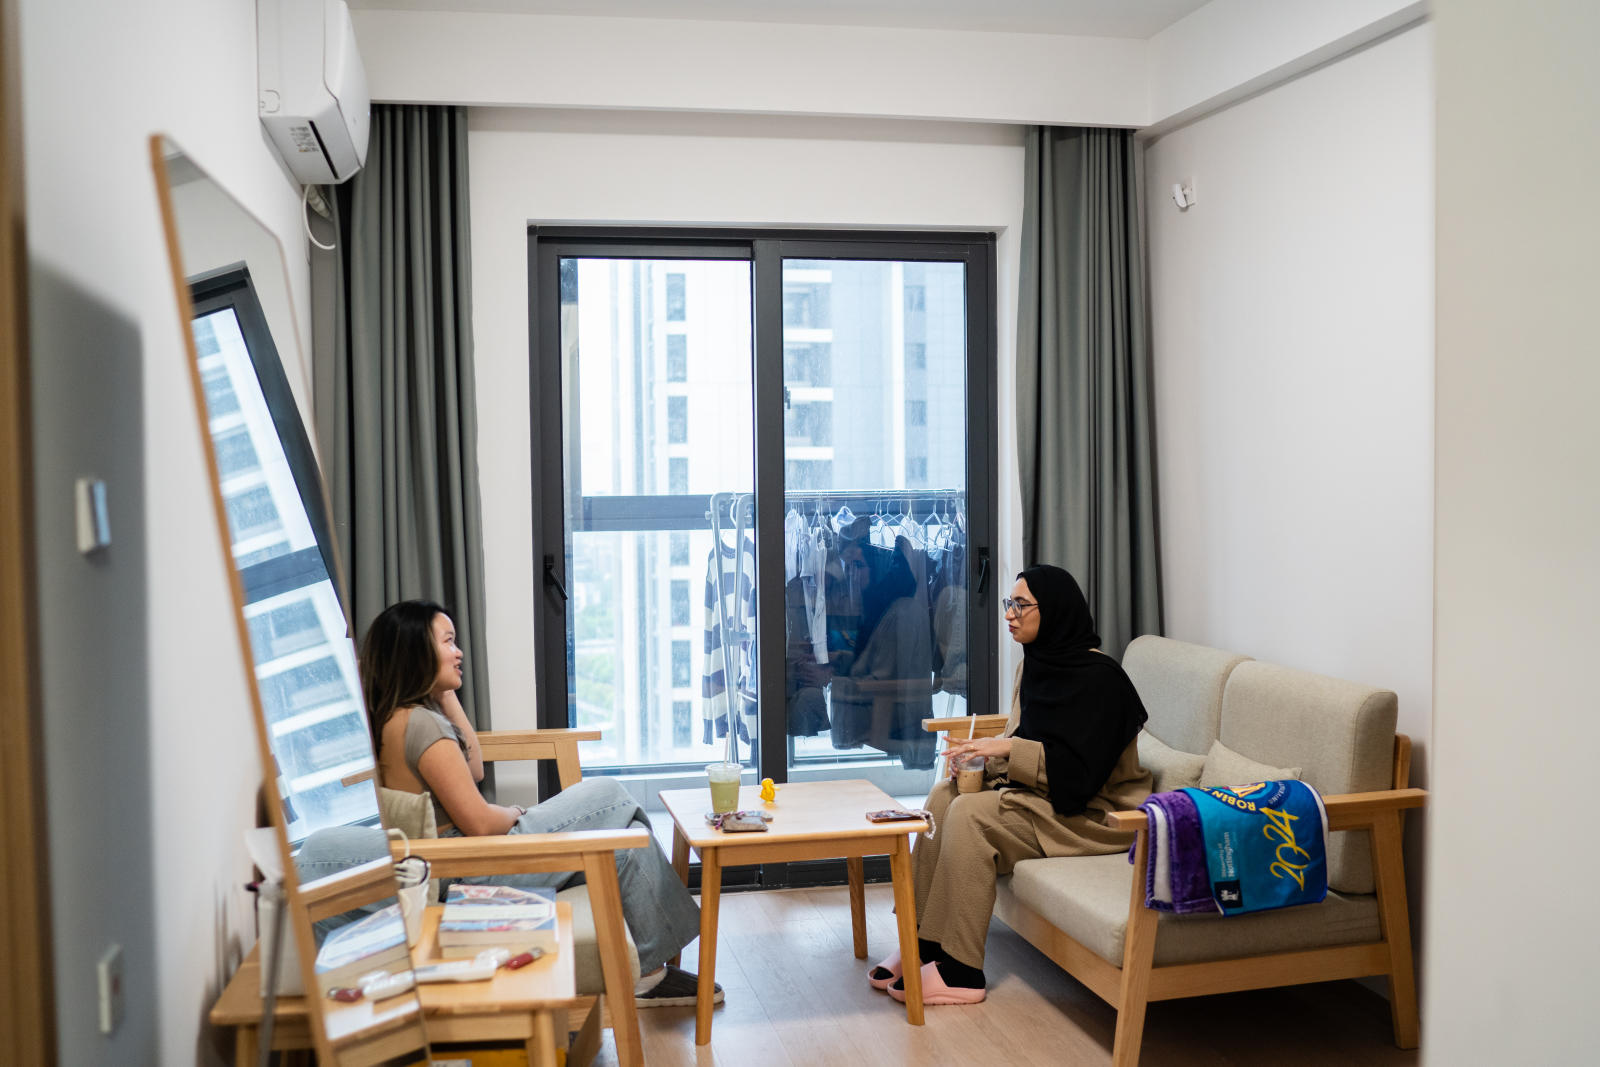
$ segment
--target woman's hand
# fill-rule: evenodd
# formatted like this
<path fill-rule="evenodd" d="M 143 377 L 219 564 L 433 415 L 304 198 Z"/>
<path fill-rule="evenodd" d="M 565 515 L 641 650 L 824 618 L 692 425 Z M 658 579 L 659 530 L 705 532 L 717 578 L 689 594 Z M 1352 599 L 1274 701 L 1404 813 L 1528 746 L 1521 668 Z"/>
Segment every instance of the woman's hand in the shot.
<path fill-rule="evenodd" d="M 950 741 L 946 754 L 951 775 L 955 775 L 957 761 L 970 756 L 983 756 L 990 759 L 1001 758 L 1008 758 L 1012 747 L 1012 739 L 1008 737 L 988 737 L 986 738 L 959 739 Z"/>

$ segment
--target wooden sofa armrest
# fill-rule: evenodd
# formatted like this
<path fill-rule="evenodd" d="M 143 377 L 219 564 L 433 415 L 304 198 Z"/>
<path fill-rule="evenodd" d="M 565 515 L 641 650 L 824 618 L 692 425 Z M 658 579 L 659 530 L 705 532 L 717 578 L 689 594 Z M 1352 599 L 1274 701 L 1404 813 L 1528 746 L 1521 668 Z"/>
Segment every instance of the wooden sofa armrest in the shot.
<path fill-rule="evenodd" d="M 923 728 L 926 732 L 958 734 L 965 735 L 970 728 L 975 737 L 995 736 L 1003 731 L 1008 721 L 1008 716 L 1000 714 L 965 716 L 943 718 L 930 718 L 922 720 Z"/>
<path fill-rule="evenodd" d="M 1378 815 L 1384 812 L 1400 810 L 1424 806 L 1428 793 L 1420 788 L 1401 789 L 1325 796 L 1322 801 L 1327 812 L 1330 831 L 1360 829 L 1370 826 Z M 1148 818 L 1142 810 L 1112 812 L 1107 814 L 1106 825 L 1111 829 L 1129 832 L 1143 831 L 1147 828 Z"/>
<path fill-rule="evenodd" d="M 524 834 L 439 838 L 391 842 L 391 850 L 396 860 L 405 856 L 408 845 L 410 854 L 427 859 L 433 868 L 432 876 L 455 878 L 485 875 L 584 870 L 584 856 L 597 853 L 644 847 L 650 843 L 650 833 L 641 827 L 623 830 L 596 830 L 541 834 Z"/>
<path fill-rule="evenodd" d="M 530 730 L 482 731 L 477 734 L 484 762 L 555 759 L 560 786 L 564 789 L 581 780 L 581 767 L 578 755 L 578 742 L 599 739 L 602 735 L 599 730 L 567 728 Z"/>

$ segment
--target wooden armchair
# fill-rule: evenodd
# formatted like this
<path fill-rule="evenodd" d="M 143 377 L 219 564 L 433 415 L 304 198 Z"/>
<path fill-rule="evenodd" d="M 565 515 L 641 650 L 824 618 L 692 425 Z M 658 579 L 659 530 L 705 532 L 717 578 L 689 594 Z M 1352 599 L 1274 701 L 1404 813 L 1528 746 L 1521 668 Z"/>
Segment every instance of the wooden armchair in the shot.
<path fill-rule="evenodd" d="M 560 871 L 583 871 L 590 899 L 605 988 L 604 1004 L 599 996 L 581 998 L 578 1007 L 585 1020 L 567 1060 L 574 1067 L 588 1063 L 598 1048 L 602 1026 L 612 1027 L 620 1063 L 636 1067 L 644 1062 L 615 863 L 616 850 L 651 846 L 649 831 L 639 829 L 546 834 L 422 839 L 409 841 L 410 852 L 431 862 L 434 876 L 447 878 Z M 555 760 L 560 785 L 565 788 L 581 780 L 578 743 L 601 738 L 600 730 L 552 729 L 524 731 L 483 731 L 478 736 L 484 761 Z M 400 858 L 408 844 L 395 843 L 395 856 Z"/>

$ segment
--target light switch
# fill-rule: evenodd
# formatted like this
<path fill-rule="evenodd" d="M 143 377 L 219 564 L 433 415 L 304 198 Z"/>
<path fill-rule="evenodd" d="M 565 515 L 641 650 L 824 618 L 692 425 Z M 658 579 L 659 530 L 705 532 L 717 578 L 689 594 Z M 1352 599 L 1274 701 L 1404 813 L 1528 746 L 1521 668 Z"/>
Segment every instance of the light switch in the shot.
<path fill-rule="evenodd" d="M 76 480 L 76 506 L 78 550 L 86 555 L 109 546 L 111 542 L 107 501 L 107 488 L 104 481 L 96 478 L 83 477 Z"/>
<path fill-rule="evenodd" d="M 104 952 L 97 965 L 97 982 L 99 994 L 99 1029 L 102 1034 L 111 1034 L 120 1022 L 123 1014 L 123 981 L 122 950 L 120 945 L 113 944 Z"/>

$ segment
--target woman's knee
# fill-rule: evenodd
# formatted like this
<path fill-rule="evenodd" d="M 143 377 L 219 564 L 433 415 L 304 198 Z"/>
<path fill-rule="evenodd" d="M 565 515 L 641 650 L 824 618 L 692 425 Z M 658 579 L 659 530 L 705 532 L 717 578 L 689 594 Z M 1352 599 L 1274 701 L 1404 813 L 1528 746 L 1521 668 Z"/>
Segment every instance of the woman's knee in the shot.
<path fill-rule="evenodd" d="M 582 800 L 590 807 L 596 810 L 610 807 L 628 805 L 637 806 L 637 802 L 627 790 L 613 777 L 593 777 L 583 779 L 563 789 L 562 794 L 570 794 L 572 800 Z"/>

